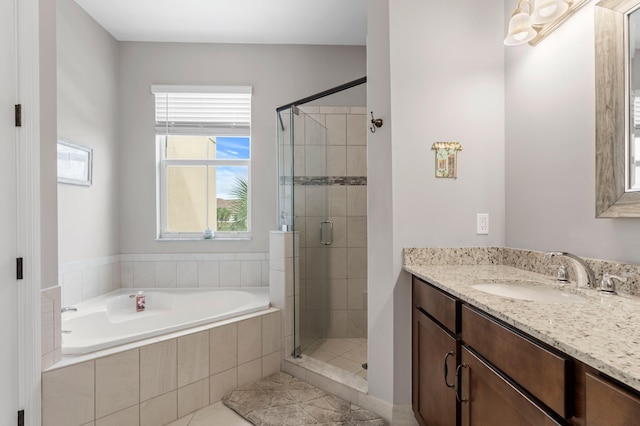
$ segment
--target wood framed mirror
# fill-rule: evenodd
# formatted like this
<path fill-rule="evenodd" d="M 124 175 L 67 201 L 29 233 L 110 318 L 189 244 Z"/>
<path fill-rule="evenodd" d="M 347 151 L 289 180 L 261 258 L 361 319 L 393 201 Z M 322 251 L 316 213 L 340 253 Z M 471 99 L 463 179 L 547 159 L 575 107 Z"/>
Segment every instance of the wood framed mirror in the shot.
<path fill-rule="evenodd" d="M 631 188 L 629 177 L 630 162 L 629 158 L 633 155 L 630 142 L 633 135 L 632 126 L 632 117 L 633 107 L 630 80 L 630 46 L 629 15 L 640 7 L 640 0 L 601 0 L 595 7 L 595 70 L 596 92 L 596 218 L 607 218 L 640 217 L 640 191 Z"/>

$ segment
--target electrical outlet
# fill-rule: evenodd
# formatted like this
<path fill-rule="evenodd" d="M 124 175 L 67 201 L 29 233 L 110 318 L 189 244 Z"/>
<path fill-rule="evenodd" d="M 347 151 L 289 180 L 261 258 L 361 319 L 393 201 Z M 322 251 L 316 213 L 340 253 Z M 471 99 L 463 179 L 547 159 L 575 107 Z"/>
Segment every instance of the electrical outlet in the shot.
<path fill-rule="evenodd" d="M 482 214 L 477 214 L 477 232 L 475 232 L 479 235 L 484 235 L 489 234 L 489 215 L 488 213 L 484 213 Z"/>

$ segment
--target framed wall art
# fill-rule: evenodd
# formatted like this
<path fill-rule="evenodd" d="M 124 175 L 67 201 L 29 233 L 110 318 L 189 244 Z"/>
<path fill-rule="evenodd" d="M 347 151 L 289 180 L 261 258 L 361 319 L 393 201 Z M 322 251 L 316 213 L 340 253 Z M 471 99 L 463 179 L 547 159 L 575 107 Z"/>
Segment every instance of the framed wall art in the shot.
<path fill-rule="evenodd" d="M 92 182 L 92 173 L 93 149 L 62 140 L 57 140 L 57 181 L 60 183 L 85 186 L 91 186 Z"/>
<path fill-rule="evenodd" d="M 432 149 L 436 151 L 435 156 L 436 156 L 435 163 L 435 176 L 438 178 L 458 178 L 458 162 L 457 158 L 458 152 L 463 149 L 461 144 L 457 142 L 437 142 L 433 144 Z"/>

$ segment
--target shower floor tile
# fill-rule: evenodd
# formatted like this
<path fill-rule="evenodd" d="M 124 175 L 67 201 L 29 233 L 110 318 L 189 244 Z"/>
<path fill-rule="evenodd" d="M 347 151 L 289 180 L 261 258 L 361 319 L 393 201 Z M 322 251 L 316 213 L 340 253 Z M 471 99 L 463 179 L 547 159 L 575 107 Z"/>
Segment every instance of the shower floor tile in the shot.
<path fill-rule="evenodd" d="M 339 368 L 353 374 L 357 374 L 363 370 L 361 364 L 342 357 L 336 357 L 325 362 L 329 364 Z"/>
<path fill-rule="evenodd" d="M 312 343 L 303 353 L 308 356 L 315 359 L 326 363 L 363 378 L 367 381 L 367 370 L 362 368 L 362 364 L 367 363 L 367 339 L 359 338 L 328 338 L 326 339 L 319 339 Z"/>

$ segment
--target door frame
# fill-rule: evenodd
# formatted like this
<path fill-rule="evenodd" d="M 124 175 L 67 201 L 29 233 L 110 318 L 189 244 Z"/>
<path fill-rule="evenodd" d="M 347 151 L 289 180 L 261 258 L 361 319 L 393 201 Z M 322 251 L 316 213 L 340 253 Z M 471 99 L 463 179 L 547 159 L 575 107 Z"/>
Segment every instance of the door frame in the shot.
<path fill-rule="evenodd" d="M 40 109 L 39 24 L 39 0 L 14 0 L 17 43 L 17 71 L 18 77 L 17 98 L 22 107 L 23 126 L 16 129 L 16 138 L 18 142 L 17 169 L 17 256 L 24 258 L 24 279 L 18 283 L 17 317 L 18 325 L 18 410 L 25 410 L 25 426 L 41 426 L 41 323 L 40 212 Z"/>

